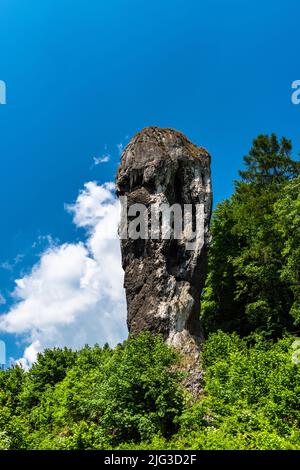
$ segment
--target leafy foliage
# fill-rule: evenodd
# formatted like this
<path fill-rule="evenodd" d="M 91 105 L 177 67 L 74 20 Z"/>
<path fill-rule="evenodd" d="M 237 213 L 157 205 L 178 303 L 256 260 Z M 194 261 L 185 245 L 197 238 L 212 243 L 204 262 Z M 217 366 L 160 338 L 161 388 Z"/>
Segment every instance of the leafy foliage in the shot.
<path fill-rule="evenodd" d="M 0 430 L 3 440 L 8 448 L 56 449 L 62 448 L 66 449 L 105 448 L 132 441 L 137 443 L 158 434 L 167 437 L 177 432 L 176 418 L 180 415 L 184 405 L 184 395 L 179 386 L 180 373 L 171 367 L 177 362 L 177 354 L 167 346 L 161 338 L 147 333 L 136 338 L 132 338 L 112 351 L 107 346 L 102 349 L 97 346 L 91 348 L 87 346 L 78 352 L 62 349 L 47 350 L 38 356 L 37 361 L 27 373 L 18 367 L 10 369 L 0 374 L 1 403 L 5 404 L 1 411 L 0 420 Z M 23 430 L 26 436 L 24 445 Z"/>
<path fill-rule="evenodd" d="M 204 369 L 204 393 L 197 402 L 193 402 L 181 385 L 182 375 L 179 371 L 179 356 L 160 338 L 147 333 L 131 338 L 113 350 L 107 346 L 86 346 L 79 351 L 55 348 L 39 354 L 36 362 L 28 372 L 17 366 L 0 372 L 0 449 L 219 449 L 300 449 L 300 364 L 295 364 L 295 336 L 300 328 L 300 187 L 299 164 L 291 158 L 292 143 L 283 137 L 279 142 L 275 135 L 257 138 L 245 159 L 245 167 L 232 197 L 219 205 L 214 213 L 211 230 L 212 240 L 209 255 L 209 270 L 201 307 L 201 316 L 207 335 L 201 359 Z"/>
<path fill-rule="evenodd" d="M 203 356 L 206 371 L 205 382 L 206 380 L 205 396 L 192 406 L 186 406 L 178 421 L 181 429 L 170 441 L 157 436 L 150 442 L 144 442 L 137 448 L 158 449 L 230 450 L 247 449 L 273 450 L 300 449 L 300 367 L 291 361 L 293 338 L 289 336 L 277 342 L 267 341 L 259 334 L 247 339 L 241 339 L 236 333 L 228 334 L 221 331 L 210 335 L 205 344 Z M 121 448 L 131 448 L 126 445 Z"/>
<path fill-rule="evenodd" d="M 300 162 L 296 162 L 291 158 L 292 146 L 292 142 L 284 137 L 279 142 L 277 136 L 274 134 L 269 135 L 260 135 L 253 141 L 253 145 L 249 152 L 250 153 L 243 158 L 246 165 L 246 169 L 239 172 L 242 180 L 248 183 L 253 183 L 261 187 L 272 184 L 279 184 L 293 178 L 299 174 L 300 166 Z"/>
<path fill-rule="evenodd" d="M 260 136 L 254 140 L 252 149 L 245 158 L 246 170 L 241 172 L 242 180 L 236 183 L 236 190 L 232 197 L 219 205 L 214 213 L 211 227 L 212 241 L 209 254 L 209 272 L 203 295 L 201 316 L 207 332 L 221 328 L 227 331 L 236 331 L 244 336 L 256 330 L 271 336 L 280 336 L 286 330 L 292 331 L 298 320 L 299 310 L 299 279 L 297 270 L 299 265 L 299 233 L 300 229 L 299 202 L 299 163 L 290 158 L 291 143 L 284 138 L 278 144 L 277 137 L 273 136 Z"/>
<path fill-rule="evenodd" d="M 17 367 L 1 373 L 0 449 L 218 449 L 300 449 L 300 366 L 292 361 L 294 337 L 288 336 L 276 342 L 268 340 L 258 333 L 242 340 L 236 333 L 230 334 L 220 331 L 210 335 L 205 344 L 203 359 L 205 370 L 205 391 L 203 397 L 193 405 L 179 385 L 180 377 L 173 367 L 179 358 L 160 338 L 145 334 L 119 345 L 115 350 L 87 347 L 77 352 L 75 365 L 69 367 L 65 376 L 62 380 L 46 387 L 39 397 L 38 405 L 23 400 L 24 390 L 34 377 Z M 46 364 L 40 355 L 37 365 Z M 13 403 L 10 396 L 13 389 L 15 393 Z"/>

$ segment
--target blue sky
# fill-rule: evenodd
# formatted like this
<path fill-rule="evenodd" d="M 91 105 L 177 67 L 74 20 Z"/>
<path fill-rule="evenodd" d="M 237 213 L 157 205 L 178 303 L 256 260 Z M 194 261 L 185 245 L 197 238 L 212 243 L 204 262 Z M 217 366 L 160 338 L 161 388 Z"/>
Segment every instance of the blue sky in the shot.
<path fill-rule="evenodd" d="M 299 1 L 265 0 L 261 1 L 235 0 L 169 0 L 145 2 L 138 0 L 42 0 L 0 0 L 0 79 L 7 83 L 7 105 L 0 105 L 0 209 L 1 213 L 0 254 L 0 291 L 7 303 L 0 306 L 0 312 L 7 313 L 18 300 L 11 297 L 15 280 L 29 274 L 48 244 L 49 236 L 59 244 L 79 242 L 87 237 L 82 224 L 75 224 L 63 204 L 74 202 L 86 182 L 96 181 L 100 184 L 113 180 L 119 157 L 118 144 L 124 145 L 139 129 L 149 125 L 172 127 L 182 131 L 194 142 L 207 148 L 212 155 L 213 186 L 215 203 L 229 196 L 243 158 L 256 134 L 275 132 L 293 139 L 295 153 L 300 150 L 300 107 L 291 104 L 291 83 L 300 77 L 299 36 Z M 0 337 L 7 342 L 8 356 L 20 357 L 28 341 L 23 334 L 0 332 Z M 93 157 L 99 157 L 110 154 L 110 162 L 93 166 Z"/>

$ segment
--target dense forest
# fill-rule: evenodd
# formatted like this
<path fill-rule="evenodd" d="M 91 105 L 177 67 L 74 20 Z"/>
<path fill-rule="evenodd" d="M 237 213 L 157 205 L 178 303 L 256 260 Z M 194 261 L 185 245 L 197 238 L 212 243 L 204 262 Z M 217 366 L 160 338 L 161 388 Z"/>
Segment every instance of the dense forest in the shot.
<path fill-rule="evenodd" d="M 279 139 L 275 136 L 259 135 L 244 160 L 244 165 L 232 196 L 217 206 L 212 219 L 207 282 L 202 297 L 200 314 L 206 337 L 201 357 L 203 371 L 203 392 L 196 403 L 181 385 L 183 374 L 180 370 L 180 356 L 166 345 L 161 337 L 146 333 L 130 339 L 113 349 L 108 346 L 85 347 L 79 351 L 60 349 L 45 350 L 28 372 L 16 366 L 0 373 L 0 449 L 274 449 L 300 449 L 300 349 L 300 341 L 296 341 L 300 330 L 300 163 L 292 158 L 292 143 L 285 138 Z"/>

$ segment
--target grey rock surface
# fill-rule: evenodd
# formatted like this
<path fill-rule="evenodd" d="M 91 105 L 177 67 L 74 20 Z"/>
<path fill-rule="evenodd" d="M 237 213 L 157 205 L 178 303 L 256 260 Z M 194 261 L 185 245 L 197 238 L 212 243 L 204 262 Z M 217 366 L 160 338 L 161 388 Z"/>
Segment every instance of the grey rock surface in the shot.
<path fill-rule="evenodd" d="M 176 347 L 183 353 L 196 358 L 203 336 L 199 319 L 201 291 L 204 285 L 207 265 L 207 246 L 212 204 L 212 198 L 210 164 L 211 160 L 209 153 L 204 149 L 193 144 L 181 133 L 174 130 L 155 127 L 147 127 L 134 136 L 123 152 L 117 174 L 116 185 L 118 196 L 127 196 L 127 210 L 134 204 L 144 204 L 147 209 L 147 217 L 151 222 L 151 207 L 164 203 L 171 205 L 178 204 L 183 208 L 185 204 L 200 205 L 202 209 L 202 216 L 197 228 L 197 237 L 193 249 L 187 249 L 187 243 L 192 231 L 196 229 L 195 210 L 189 226 L 184 230 L 182 239 L 176 239 L 171 235 L 170 239 L 138 239 L 134 240 L 130 238 L 121 240 L 122 262 L 125 273 L 125 284 L 128 313 L 128 326 L 130 334 L 135 334 L 145 330 L 162 334 L 167 342 Z"/>

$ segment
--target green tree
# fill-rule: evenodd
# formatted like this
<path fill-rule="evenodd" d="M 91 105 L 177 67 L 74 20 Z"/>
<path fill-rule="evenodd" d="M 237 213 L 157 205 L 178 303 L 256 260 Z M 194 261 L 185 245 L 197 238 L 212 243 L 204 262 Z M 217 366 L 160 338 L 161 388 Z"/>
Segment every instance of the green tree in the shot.
<path fill-rule="evenodd" d="M 26 449 L 26 439 L 28 435 L 27 416 L 21 416 L 22 408 L 21 406 L 20 393 L 24 384 L 26 374 L 22 368 L 18 366 L 14 366 L 4 371 L 0 371 L 0 450 Z"/>
<path fill-rule="evenodd" d="M 219 205 L 214 213 L 211 228 L 212 240 L 209 253 L 209 271 L 202 299 L 201 316 L 207 332 L 222 328 L 228 331 L 237 331 L 244 336 L 255 330 L 264 331 L 271 335 L 280 335 L 284 329 L 291 329 L 293 322 L 289 313 L 294 300 L 294 290 L 289 279 L 281 274 L 284 261 L 283 251 L 284 242 L 278 231 L 276 203 L 284 196 L 287 184 L 292 184 L 295 175 L 299 174 L 299 163 L 291 160 L 291 143 L 283 137 L 279 144 L 276 135 L 271 136 L 260 136 L 254 140 L 252 149 L 245 158 L 246 169 L 240 173 L 243 180 L 237 182 L 234 195 Z"/>
<path fill-rule="evenodd" d="M 123 345 L 116 348 L 112 357 L 105 365 L 102 371 L 103 375 L 96 385 L 92 392 L 93 397 L 86 402 L 91 417 L 97 420 L 106 434 L 111 436 L 113 444 L 125 441 L 146 439 L 157 433 L 167 436 L 175 432 L 176 428 L 175 419 L 180 413 L 183 406 L 183 393 L 178 384 L 180 374 L 171 368 L 177 362 L 177 356 L 173 350 L 168 347 L 160 336 L 156 337 L 146 332 L 135 338 L 131 338 Z"/>
<path fill-rule="evenodd" d="M 45 349 L 44 353 L 39 353 L 35 362 L 30 369 L 26 377 L 26 385 L 23 390 L 22 399 L 23 405 L 26 406 L 31 407 L 38 404 L 44 391 L 48 387 L 52 387 L 57 383 L 63 380 L 67 373 L 68 369 L 74 365 L 76 361 L 77 353 L 67 348 L 54 348 L 52 349 Z"/>
<path fill-rule="evenodd" d="M 283 264 L 281 270 L 281 277 L 289 286 L 293 293 L 293 302 L 289 312 L 294 321 L 294 326 L 299 326 L 300 322 L 300 176 L 287 184 L 284 188 L 284 192 L 283 197 L 279 199 L 275 206 L 275 221 L 278 233 L 282 240 L 282 256 Z"/>
<path fill-rule="evenodd" d="M 279 141 L 275 134 L 269 135 L 260 135 L 255 139 L 253 141 L 253 145 L 248 154 L 244 158 L 246 169 L 239 172 L 240 175 L 243 181 L 261 186 L 269 185 L 273 183 L 281 184 L 281 183 L 293 178 L 299 174 L 300 166 L 300 162 L 293 160 L 291 156 L 292 148 L 292 142 L 284 137 Z"/>

